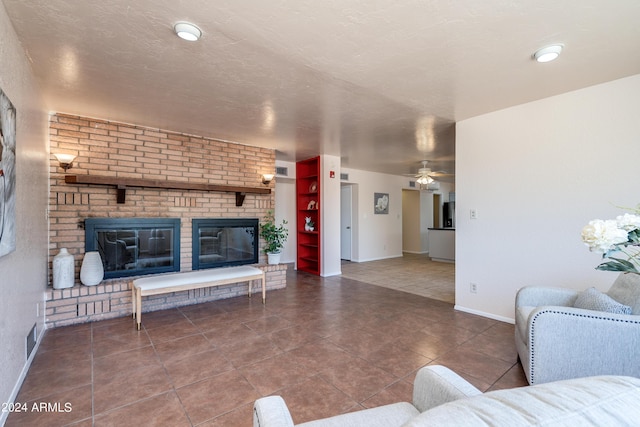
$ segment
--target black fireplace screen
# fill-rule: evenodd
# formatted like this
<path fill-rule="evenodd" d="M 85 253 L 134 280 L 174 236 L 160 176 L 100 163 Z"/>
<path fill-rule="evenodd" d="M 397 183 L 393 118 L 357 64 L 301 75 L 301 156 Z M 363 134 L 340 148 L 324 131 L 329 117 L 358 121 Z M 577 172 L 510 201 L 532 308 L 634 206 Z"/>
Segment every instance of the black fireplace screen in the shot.
<path fill-rule="evenodd" d="M 111 278 L 167 272 L 180 271 L 180 220 L 173 218 L 90 218 L 85 220 L 85 251 L 98 251 L 102 259 L 106 278 Z"/>
<path fill-rule="evenodd" d="M 192 224 L 192 237 L 193 247 L 192 270 L 218 267 L 258 263 L 258 218 L 215 218 L 213 219 L 193 219 Z"/>

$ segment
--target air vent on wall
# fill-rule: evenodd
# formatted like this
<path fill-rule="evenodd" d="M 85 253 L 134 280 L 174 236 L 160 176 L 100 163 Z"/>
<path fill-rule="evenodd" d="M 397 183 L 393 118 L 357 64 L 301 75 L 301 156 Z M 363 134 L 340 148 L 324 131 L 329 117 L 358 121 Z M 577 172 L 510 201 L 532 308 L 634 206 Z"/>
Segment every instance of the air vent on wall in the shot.
<path fill-rule="evenodd" d="M 415 188 L 416 186 L 416 182 L 414 181 L 409 181 L 409 187 L 411 188 Z"/>
<path fill-rule="evenodd" d="M 434 182 L 427 184 L 426 189 L 429 191 L 436 191 L 440 189 L 440 184 L 438 181 L 434 181 Z"/>
<path fill-rule="evenodd" d="M 286 167 L 280 167 L 276 166 L 276 175 L 284 176 L 288 176 L 288 168 Z"/>
<path fill-rule="evenodd" d="M 348 181 L 349 179 L 349 177 L 347 173 L 341 173 L 340 175 L 340 179 L 344 181 Z"/>

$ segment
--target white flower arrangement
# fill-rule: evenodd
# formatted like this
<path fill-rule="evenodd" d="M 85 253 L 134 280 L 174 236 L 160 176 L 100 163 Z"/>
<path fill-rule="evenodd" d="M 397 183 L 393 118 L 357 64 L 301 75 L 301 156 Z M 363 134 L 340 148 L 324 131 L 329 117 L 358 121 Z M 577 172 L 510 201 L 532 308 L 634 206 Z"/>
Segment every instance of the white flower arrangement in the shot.
<path fill-rule="evenodd" d="M 584 243 L 589 247 L 590 251 L 602 253 L 602 258 L 610 260 L 597 266 L 597 270 L 627 272 L 640 274 L 640 214 L 640 206 L 633 210 L 634 214 L 625 213 L 614 220 L 602 220 L 598 219 L 590 221 L 582 230 L 581 236 Z"/>

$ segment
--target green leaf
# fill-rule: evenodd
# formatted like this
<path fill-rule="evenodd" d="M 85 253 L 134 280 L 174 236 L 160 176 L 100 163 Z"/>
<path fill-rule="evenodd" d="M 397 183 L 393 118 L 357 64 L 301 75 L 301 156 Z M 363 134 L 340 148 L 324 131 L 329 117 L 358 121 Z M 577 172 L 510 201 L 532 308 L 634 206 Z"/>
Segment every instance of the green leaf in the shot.
<path fill-rule="evenodd" d="M 263 251 L 266 253 L 277 253 L 282 249 L 288 236 L 288 231 L 285 225 L 289 223 L 285 220 L 283 220 L 281 225 L 276 225 L 274 215 L 272 210 L 269 210 L 265 216 L 264 221 L 260 226 L 260 237 L 264 238 L 265 244 Z"/>
<path fill-rule="evenodd" d="M 610 258 L 614 259 L 611 255 L 616 253 L 621 252 L 621 250 L 620 246 L 625 246 L 622 244 L 619 244 L 615 245 L 610 249 L 603 253 L 602 258 Z"/>
<path fill-rule="evenodd" d="M 612 261 L 607 262 L 601 264 L 596 267 L 597 270 L 606 271 L 610 271 L 629 272 L 638 273 L 634 265 L 630 262 L 626 260 L 617 258 L 611 258 Z"/>
<path fill-rule="evenodd" d="M 629 268 L 634 268 L 634 266 L 630 261 L 618 258 L 611 257 L 610 259 L 611 259 Z"/>
<path fill-rule="evenodd" d="M 640 230 L 636 229 L 629 232 L 628 235 L 629 242 L 633 244 L 634 245 L 640 245 Z"/>

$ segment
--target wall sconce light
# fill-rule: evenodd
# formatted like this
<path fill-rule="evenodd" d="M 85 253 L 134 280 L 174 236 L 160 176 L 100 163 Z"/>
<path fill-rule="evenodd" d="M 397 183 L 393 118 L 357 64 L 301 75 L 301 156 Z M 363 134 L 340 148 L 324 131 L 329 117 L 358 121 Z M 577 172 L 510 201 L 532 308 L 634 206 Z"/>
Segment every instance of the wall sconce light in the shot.
<path fill-rule="evenodd" d="M 272 180 L 273 180 L 274 176 L 274 174 L 263 174 L 262 177 L 262 183 L 265 185 L 269 185 Z"/>
<path fill-rule="evenodd" d="M 66 172 L 68 169 L 72 168 L 74 159 L 76 158 L 76 156 L 72 154 L 57 153 L 53 155 L 57 158 L 57 159 L 61 168 Z"/>

